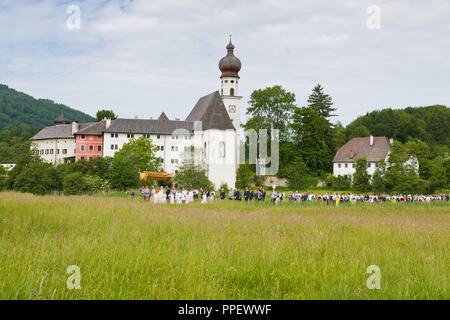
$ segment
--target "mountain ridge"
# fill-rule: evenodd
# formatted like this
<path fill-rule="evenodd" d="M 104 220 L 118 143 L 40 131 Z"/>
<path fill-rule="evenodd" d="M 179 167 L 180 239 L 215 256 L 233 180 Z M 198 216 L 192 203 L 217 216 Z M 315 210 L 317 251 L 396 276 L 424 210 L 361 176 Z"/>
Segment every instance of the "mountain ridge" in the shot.
<path fill-rule="evenodd" d="M 11 88 L 4 84 L 0 84 L 0 131 L 9 125 L 30 125 L 37 128 L 41 128 L 53 124 L 54 119 L 58 117 L 62 112 L 66 118 L 80 122 L 90 122 L 96 119 L 90 115 L 60 103 L 57 103 L 49 99 L 37 99 L 27 94 Z"/>

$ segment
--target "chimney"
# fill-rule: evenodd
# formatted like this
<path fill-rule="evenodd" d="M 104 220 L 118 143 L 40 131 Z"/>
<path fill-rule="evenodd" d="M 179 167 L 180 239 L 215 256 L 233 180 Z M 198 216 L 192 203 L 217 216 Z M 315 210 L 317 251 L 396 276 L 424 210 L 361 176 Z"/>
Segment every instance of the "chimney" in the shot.
<path fill-rule="evenodd" d="M 374 139 L 373 135 L 370 135 L 369 141 L 369 145 L 372 147 L 374 143 Z"/>
<path fill-rule="evenodd" d="M 350 158 L 353 159 L 354 155 L 354 150 L 352 149 L 350 149 Z"/>
<path fill-rule="evenodd" d="M 102 119 L 105 121 L 106 121 L 106 130 L 111 124 L 111 119 L 107 118 Z"/>
<path fill-rule="evenodd" d="M 76 133 L 79 129 L 79 125 L 77 121 L 73 121 L 72 124 L 72 135 Z"/>

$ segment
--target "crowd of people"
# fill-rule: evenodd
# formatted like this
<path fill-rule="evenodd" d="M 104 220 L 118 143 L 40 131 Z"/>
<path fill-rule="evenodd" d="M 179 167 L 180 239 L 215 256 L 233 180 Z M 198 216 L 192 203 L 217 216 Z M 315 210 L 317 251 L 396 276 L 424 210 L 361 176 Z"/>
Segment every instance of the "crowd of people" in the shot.
<path fill-rule="evenodd" d="M 326 205 L 338 205 L 341 203 L 359 203 L 363 202 L 368 203 L 401 202 L 420 202 L 449 201 L 449 194 L 418 195 L 406 194 L 378 194 L 344 193 L 325 193 L 301 192 L 297 191 L 285 192 L 283 191 L 277 192 L 275 188 L 270 193 L 270 201 L 276 204 L 287 202 L 291 203 L 314 202 L 323 203 Z M 142 186 L 140 189 L 140 197 L 145 201 L 152 201 L 156 203 L 188 204 L 196 201 L 200 201 L 204 204 L 209 203 L 214 203 L 216 198 L 216 194 L 214 190 L 192 188 L 192 189 L 183 188 L 178 191 L 174 186 L 170 187 L 154 187 L 150 190 L 149 186 Z M 229 200 L 250 202 L 255 201 L 266 201 L 266 192 L 264 188 L 259 188 L 253 189 L 248 187 L 244 189 L 237 188 L 228 190 L 228 194 L 224 189 L 220 190 L 218 197 L 221 200 Z M 134 190 L 130 190 L 129 194 L 133 198 L 136 196 Z"/>

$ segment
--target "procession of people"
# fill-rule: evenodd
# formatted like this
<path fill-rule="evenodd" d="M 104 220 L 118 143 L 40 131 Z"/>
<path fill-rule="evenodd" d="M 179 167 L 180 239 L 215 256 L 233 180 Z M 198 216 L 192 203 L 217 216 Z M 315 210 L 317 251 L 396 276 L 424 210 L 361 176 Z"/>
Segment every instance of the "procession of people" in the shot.
<path fill-rule="evenodd" d="M 338 205 L 342 203 L 384 203 L 389 202 L 393 203 L 400 202 L 422 202 L 449 201 L 449 194 L 434 194 L 430 195 L 406 194 L 388 194 L 348 193 L 330 192 L 320 193 L 292 191 L 287 192 L 283 191 L 277 191 L 274 187 L 270 194 L 270 202 L 275 204 L 286 203 L 298 204 L 301 203 L 322 203 L 326 205 Z M 142 200 L 156 203 L 187 204 L 199 201 L 203 204 L 214 203 L 216 198 L 216 194 L 214 190 L 190 188 L 175 189 L 175 186 L 169 187 L 156 187 L 142 186 L 140 190 L 140 195 Z M 226 191 L 222 188 L 219 193 L 219 200 L 254 202 L 265 202 L 267 193 L 265 189 L 261 187 L 254 189 L 247 187 L 243 189 L 239 188 L 229 188 L 227 197 Z M 135 195 L 134 190 L 130 190 L 129 194 L 133 199 Z"/>

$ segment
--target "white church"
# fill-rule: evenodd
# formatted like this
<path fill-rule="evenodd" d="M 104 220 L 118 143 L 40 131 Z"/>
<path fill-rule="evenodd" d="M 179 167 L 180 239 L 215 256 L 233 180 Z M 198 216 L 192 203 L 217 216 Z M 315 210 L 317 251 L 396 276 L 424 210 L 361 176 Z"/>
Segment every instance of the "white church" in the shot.
<path fill-rule="evenodd" d="M 33 142 L 32 147 L 44 160 L 55 164 L 80 158 L 77 153 L 83 154 L 82 158 L 88 160 L 94 156 L 112 157 L 119 150 L 131 139 L 143 136 L 151 139 L 153 144 L 158 148 L 156 155 L 162 159 L 162 170 L 169 173 L 176 174 L 183 161 L 183 154 L 193 146 L 196 151 L 196 158 L 204 164 L 208 177 L 214 184 L 216 188 L 225 183 L 230 187 L 235 187 L 236 173 L 239 163 L 239 154 L 240 140 L 239 136 L 241 100 L 238 89 L 241 62 L 234 54 L 234 46 L 230 40 L 227 48 L 227 55 L 220 60 L 219 67 L 221 72 L 220 81 L 220 89 L 200 98 L 188 116 L 185 120 L 169 120 L 164 112 L 156 119 L 127 119 L 105 120 L 100 123 L 77 124 L 66 119 L 57 119 L 54 126 L 50 126 L 43 129 L 32 138 Z M 57 148 L 64 144 L 63 150 Z M 101 139 L 102 146 L 97 145 Z M 92 156 L 88 155 L 92 150 Z"/>

